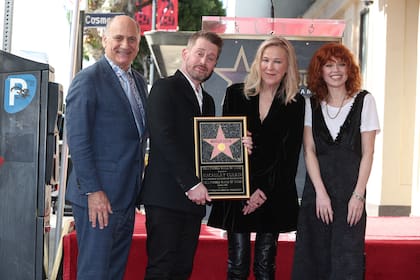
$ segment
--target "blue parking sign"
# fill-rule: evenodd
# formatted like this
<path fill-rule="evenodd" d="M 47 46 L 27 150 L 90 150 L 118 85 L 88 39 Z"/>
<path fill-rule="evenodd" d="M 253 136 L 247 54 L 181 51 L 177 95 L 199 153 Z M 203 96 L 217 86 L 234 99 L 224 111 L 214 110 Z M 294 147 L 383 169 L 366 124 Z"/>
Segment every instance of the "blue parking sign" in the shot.
<path fill-rule="evenodd" d="M 37 80 L 35 76 L 31 74 L 22 74 L 18 75 L 12 75 L 8 76 L 5 80 L 5 84 L 4 105 L 5 111 L 9 113 L 15 113 L 19 112 L 23 110 L 30 104 L 34 97 L 36 92 L 37 86 Z"/>

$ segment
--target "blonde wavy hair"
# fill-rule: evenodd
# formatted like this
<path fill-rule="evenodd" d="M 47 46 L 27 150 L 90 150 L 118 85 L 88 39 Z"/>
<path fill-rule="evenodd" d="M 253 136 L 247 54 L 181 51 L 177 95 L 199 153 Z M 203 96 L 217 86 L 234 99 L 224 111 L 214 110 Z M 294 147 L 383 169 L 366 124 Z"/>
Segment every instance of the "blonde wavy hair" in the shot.
<path fill-rule="evenodd" d="M 262 88 L 262 82 L 260 66 L 263 54 L 266 48 L 273 46 L 281 47 L 286 52 L 288 64 L 288 68 L 284 76 L 276 93 L 276 97 L 281 98 L 284 91 L 284 103 L 287 104 L 295 100 L 295 97 L 298 93 L 298 88 L 300 76 L 299 75 L 295 51 L 293 45 L 285 38 L 278 36 L 272 36 L 261 43 L 256 53 L 255 58 L 251 66 L 250 71 L 245 81 L 244 89 L 244 93 L 246 97 L 258 95 Z"/>

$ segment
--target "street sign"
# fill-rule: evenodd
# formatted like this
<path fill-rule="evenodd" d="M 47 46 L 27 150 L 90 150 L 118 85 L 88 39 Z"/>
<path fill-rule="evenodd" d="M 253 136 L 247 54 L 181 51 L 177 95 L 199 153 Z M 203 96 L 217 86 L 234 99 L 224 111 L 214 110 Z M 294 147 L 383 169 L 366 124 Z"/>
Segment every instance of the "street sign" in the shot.
<path fill-rule="evenodd" d="M 84 27 L 86 28 L 90 28 L 105 27 L 108 21 L 113 17 L 119 15 L 124 15 L 124 13 L 85 13 L 84 20 Z"/>

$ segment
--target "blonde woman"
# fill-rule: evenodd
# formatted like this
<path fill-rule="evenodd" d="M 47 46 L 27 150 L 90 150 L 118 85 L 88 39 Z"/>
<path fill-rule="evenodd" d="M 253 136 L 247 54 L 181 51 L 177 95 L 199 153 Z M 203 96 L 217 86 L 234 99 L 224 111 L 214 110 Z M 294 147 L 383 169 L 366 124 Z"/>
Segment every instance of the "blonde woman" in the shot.
<path fill-rule="evenodd" d="M 298 87 L 299 77 L 294 48 L 289 41 L 283 38 L 274 36 L 262 42 L 257 51 L 254 62 L 244 84 L 236 84 L 229 87 L 226 92 L 223 107 L 223 114 L 227 116 L 247 116 L 247 125 L 252 137 L 254 146 L 250 158 L 250 169 L 251 197 L 245 201 L 229 200 L 214 202 L 209 219 L 208 225 L 228 230 L 228 274 L 227 279 L 248 279 L 250 267 L 250 232 L 256 232 L 255 250 L 253 270 L 256 279 L 275 279 L 275 262 L 277 246 L 278 233 L 296 230 L 298 210 L 298 199 L 296 189 L 295 178 L 302 141 L 304 118 L 304 98 L 298 94 Z"/>

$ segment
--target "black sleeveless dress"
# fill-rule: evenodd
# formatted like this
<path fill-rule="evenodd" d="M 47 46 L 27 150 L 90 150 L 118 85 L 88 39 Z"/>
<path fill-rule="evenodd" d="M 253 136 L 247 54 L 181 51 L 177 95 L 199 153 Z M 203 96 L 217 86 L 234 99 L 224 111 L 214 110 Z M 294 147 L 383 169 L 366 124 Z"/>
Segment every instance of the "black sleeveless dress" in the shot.
<path fill-rule="evenodd" d="M 366 225 L 366 211 L 364 210 L 361 220 L 355 226 L 349 226 L 347 222 L 348 204 L 357 182 L 362 152 L 360 126 L 364 96 L 369 93 L 363 90 L 357 96 L 335 140 L 331 136 L 322 113 L 321 107 L 311 98 L 312 116 L 312 130 L 322 179 L 329 195 L 334 213 L 333 222 L 328 225 L 316 217 L 316 195 L 314 187 L 307 173 L 299 216 L 292 279 L 297 280 L 360 280 L 364 278 L 364 240 Z"/>

